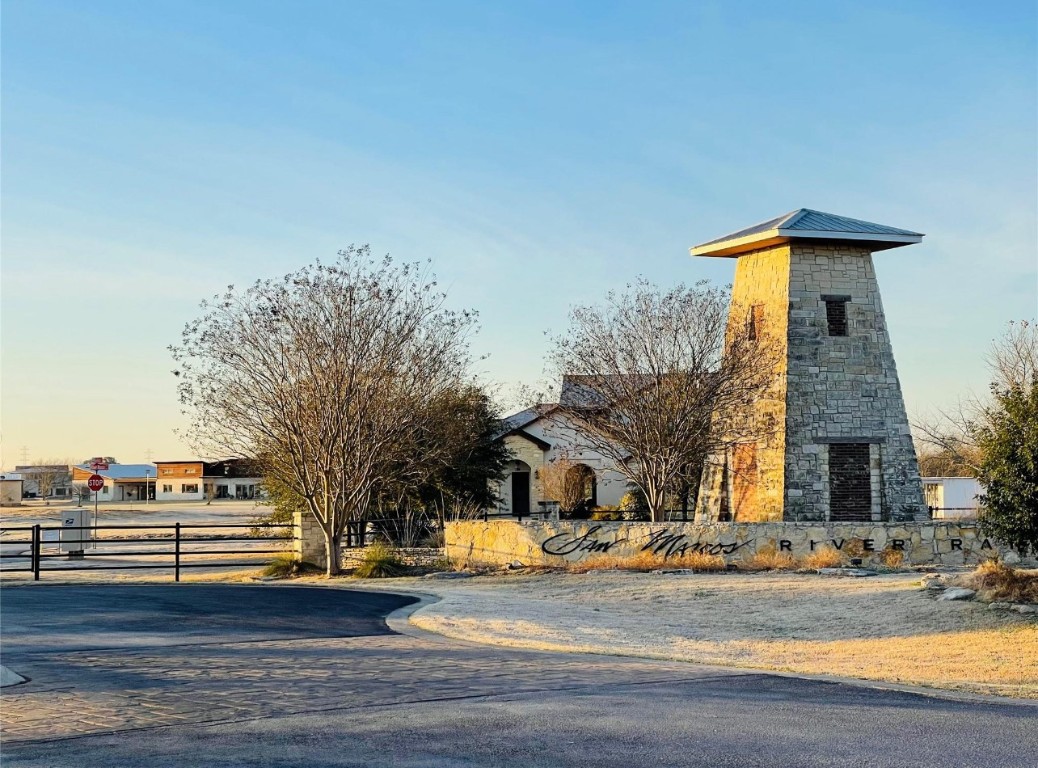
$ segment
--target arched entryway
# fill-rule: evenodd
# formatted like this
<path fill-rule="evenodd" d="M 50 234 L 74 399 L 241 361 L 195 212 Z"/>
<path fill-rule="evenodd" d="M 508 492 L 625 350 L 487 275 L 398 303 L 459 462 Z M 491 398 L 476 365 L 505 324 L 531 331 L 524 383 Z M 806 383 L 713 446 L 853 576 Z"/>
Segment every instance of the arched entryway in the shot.
<path fill-rule="evenodd" d="M 509 480 L 510 485 L 511 515 L 521 518 L 531 514 L 531 469 L 528 463 L 516 459 L 512 464 L 511 476 Z"/>
<path fill-rule="evenodd" d="M 578 463 L 568 469 L 566 476 L 567 495 L 571 506 L 570 513 L 573 517 L 584 518 L 588 517 L 592 509 L 597 506 L 597 480 L 594 470 L 586 464 Z"/>

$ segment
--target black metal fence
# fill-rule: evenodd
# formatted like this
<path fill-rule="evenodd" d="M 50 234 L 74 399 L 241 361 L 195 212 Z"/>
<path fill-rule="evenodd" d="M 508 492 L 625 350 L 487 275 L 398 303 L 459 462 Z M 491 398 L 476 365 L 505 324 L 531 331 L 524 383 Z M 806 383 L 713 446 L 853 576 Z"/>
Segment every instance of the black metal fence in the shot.
<path fill-rule="evenodd" d="M 176 523 L 171 525 L 151 524 L 138 525 L 58 526 L 37 525 L 3 528 L 4 537 L 0 541 L 0 573 L 31 572 L 34 580 L 40 580 L 41 573 L 98 570 L 172 569 L 175 581 L 180 581 L 181 570 L 187 568 L 257 567 L 261 561 L 235 562 L 204 560 L 198 558 L 211 556 L 280 554 L 293 550 L 292 524 L 208 524 L 186 525 Z M 149 531 L 150 535 L 97 537 L 98 532 Z M 247 534 L 197 534 L 220 529 L 247 529 Z M 111 563 L 112 558 L 145 558 L 131 563 Z M 264 548 L 263 542 L 277 541 L 283 545 L 277 548 Z M 7 565 L 10 560 L 27 560 L 27 565 Z M 259 547 L 243 546 L 243 542 L 260 543 Z M 21 546 L 29 549 L 12 552 L 7 551 Z M 271 532 L 287 529 L 288 533 L 279 535 Z M 224 542 L 240 544 L 223 547 Z M 5 534 L 17 534 L 12 539 Z"/>
<path fill-rule="evenodd" d="M 947 519 L 951 520 L 958 519 L 969 519 L 978 517 L 979 511 L 977 507 L 948 507 L 928 506 L 927 508 L 930 519 Z M 950 517 L 937 513 L 953 512 L 970 513 L 965 515 L 954 515 Z"/>
<path fill-rule="evenodd" d="M 344 549 L 363 548 L 377 541 L 382 541 L 396 547 L 411 548 L 425 546 L 439 546 L 438 541 L 442 539 L 442 523 L 440 519 L 431 515 L 409 520 L 398 517 L 387 517 L 373 518 L 346 523 L 341 541 Z"/>

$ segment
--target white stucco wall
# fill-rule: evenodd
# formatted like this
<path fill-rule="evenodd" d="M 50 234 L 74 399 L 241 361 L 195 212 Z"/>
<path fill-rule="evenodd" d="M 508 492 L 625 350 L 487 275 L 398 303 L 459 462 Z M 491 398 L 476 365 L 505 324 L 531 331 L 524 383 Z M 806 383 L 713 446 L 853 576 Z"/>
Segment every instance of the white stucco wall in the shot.
<path fill-rule="evenodd" d="M 927 504 L 940 508 L 934 511 L 934 519 L 959 519 L 976 517 L 979 505 L 977 497 L 983 493 L 983 486 L 974 478 L 953 477 L 955 478 L 922 478 Z"/>
<path fill-rule="evenodd" d="M 518 435 L 511 435 L 503 439 L 515 458 L 529 464 L 534 475 L 531 479 L 531 506 L 534 513 L 540 510 L 537 502 L 545 500 L 540 483 L 536 476 L 537 468 L 563 457 L 575 463 L 583 463 L 592 469 L 596 477 L 598 506 L 617 506 L 628 489 L 626 478 L 614 469 L 612 461 L 588 445 L 579 428 L 562 414 L 551 413 L 522 428 L 527 433 L 551 445 L 549 451 L 544 451 L 534 443 Z M 516 467 L 512 464 L 503 482 L 498 486 L 497 493 L 502 499 L 498 507 L 499 514 L 511 514 L 511 473 Z"/>

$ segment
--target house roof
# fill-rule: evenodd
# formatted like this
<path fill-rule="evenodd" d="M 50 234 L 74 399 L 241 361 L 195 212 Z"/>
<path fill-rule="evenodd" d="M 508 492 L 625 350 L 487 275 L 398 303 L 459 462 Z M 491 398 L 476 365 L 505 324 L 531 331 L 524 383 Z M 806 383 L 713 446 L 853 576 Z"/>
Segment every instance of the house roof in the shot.
<path fill-rule="evenodd" d="M 566 374 L 563 378 L 559 401 L 559 407 L 574 409 L 600 408 L 609 404 L 609 389 L 616 387 L 613 391 L 628 391 L 630 387 L 639 391 L 655 382 L 655 377 L 650 374 L 624 374 L 622 380 L 618 374 L 610 375 L 586 375 Z"/>
<path fill-rule="evenodd" d="M 239 458 L 232 458 L 210 462 L 203 462 L 203 476 L 207 478 L 251 478 L 260 476 L 259 470 L 251 460 Z"/>
<path fill-rule="evenodd" d="M 538 404 L 506 417 L 499 421 L 497 429 L 491 439 L 495 440 L 522 429 L 556 408 L 556 404 Z"/>
<path fill-rule="evenodd" d="M 525 439 L 531 442 L 544 451 L 550 450 L 552 446 L 546 441 L 522 429 L 514 429 L 502 435 L 502 437 L 513 436 L 517 436 Z"/>
<path fill-rule="evenodd" d="M 110 464 L 108 469 L 99 471 L 96 473 L 102 476 L 113 480 L 134 479 L 144 479 L 147 475 L 154 479 L 156 476 L 156 466 L 153 464 Z M 86 465 L 75 465 L 79 469 L 88 472 L 92 472 L 91 468 Z"/>
<path fill-rule="evenodd" d="M 751 251 L 796 240 L 836 240 L 856 242 L 870 246 L 872 250 L 881 250 L 920 242 L 924 235 L 920 233 L 805 208 L 801 208 L 691 248 L 690 253 L 694 256 L 723 256 L 732 257 Z"/>

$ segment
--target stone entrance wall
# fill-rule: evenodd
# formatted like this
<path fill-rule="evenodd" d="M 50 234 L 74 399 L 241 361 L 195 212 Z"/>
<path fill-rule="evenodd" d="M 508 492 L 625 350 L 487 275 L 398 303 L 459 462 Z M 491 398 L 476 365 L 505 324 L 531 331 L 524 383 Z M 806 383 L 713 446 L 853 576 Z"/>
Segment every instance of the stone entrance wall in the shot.
<path fill-rule="evenodd" d="M 902 552 L 905 565 L 938 564 L 954 565 L 971 564 L 999 555 L 1008 563 L 1019 562 L 1016 552 L 980 534 L 975 524 L 948 522 L 912 523 L 728 523 L 706 524 L 684 523 L 615 523 L 588 521 L 538 522 L 493 521 L 448 523 L 445 536 L 446 555 L 452 562 L 464 564 L 506 564 L 517 560 L 526 565 L 561 565 L 603 556 L 630 557 L 647 550 L 669 558 L 693 551 L 719 555 L 732 564 L 762 551 L 787 552 L 796 558 L 829 547 L 872 564 L 882 563 L 888 552 Z"/>

